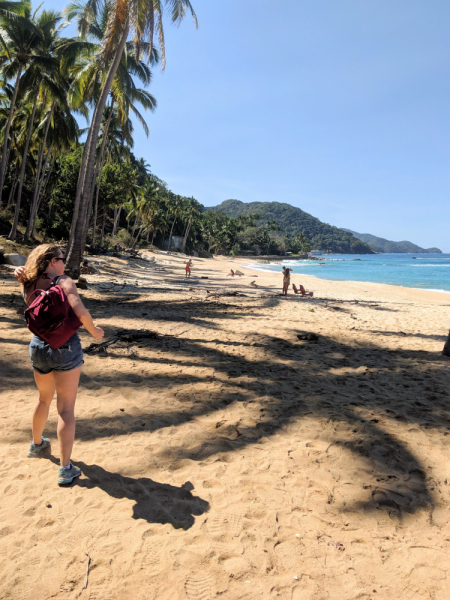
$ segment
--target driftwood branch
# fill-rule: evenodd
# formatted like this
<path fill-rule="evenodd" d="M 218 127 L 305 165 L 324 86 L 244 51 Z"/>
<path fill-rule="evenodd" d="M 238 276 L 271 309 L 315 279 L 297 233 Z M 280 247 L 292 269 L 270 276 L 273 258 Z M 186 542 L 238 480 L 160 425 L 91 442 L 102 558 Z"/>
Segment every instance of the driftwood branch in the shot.
<path fill-rule="evenodd" d="M 85 580 L 82 590 L 87 589 L 88 584 L 89 570 L 91 559 L 89 554 L 85 553 L 87 557 L 88 561 L 87 559 L 86 571 Z"/>
<path fill-rule="evenodd" d="M 156 332 L 149 330 L 142 330 L 138 331 L 132 330 L 120 330 L 115 333 L 111 339 L 100 343 L 92 343 L 89 347 L 84 350 L 85 353 L 90 354 L 107 354 L 107 348 L 117 343 L 129 344 L 136 341 L 144 339 L 159 339 L 160 337 Z"/>

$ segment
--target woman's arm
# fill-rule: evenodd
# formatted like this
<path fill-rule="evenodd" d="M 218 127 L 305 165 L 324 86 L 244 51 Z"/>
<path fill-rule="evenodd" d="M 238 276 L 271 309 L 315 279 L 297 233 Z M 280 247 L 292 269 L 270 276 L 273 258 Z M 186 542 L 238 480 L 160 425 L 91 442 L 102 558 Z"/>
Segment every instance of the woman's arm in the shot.
<path fill-rule="evenodd" d="M 96 339 L 101 339 L 104 335 L 104 331 L 100 327 L 96 327 L 88 310 L 84 306 L 74 282 L 70 277 L 62 276 L 59 283 L 63 289 L 72 308 L 75 314 L 80 320 L 84 328 Z"/>
<path fill-rule="evenodd" d="M 19 266 L 21 267 L 17 267 L 14 272 L 14 275 L 20 283 L 21 291 L 22 292 L 24 291 L 24 287 L 21 280 L 23 272 L 25 268 L 24 266 Z"/>

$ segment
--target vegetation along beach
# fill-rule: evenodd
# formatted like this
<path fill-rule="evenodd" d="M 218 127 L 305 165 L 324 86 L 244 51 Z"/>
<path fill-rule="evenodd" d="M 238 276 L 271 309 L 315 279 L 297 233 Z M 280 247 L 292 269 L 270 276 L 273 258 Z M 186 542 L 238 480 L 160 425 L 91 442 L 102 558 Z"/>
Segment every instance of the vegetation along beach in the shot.
<path fill-rule="evenodd" d="M 304 98 L 330 75 L 319 59 L 327 36 L 344 57 L 344 85 L 351 64 L 359 87 L 363 71 L 381 72 L 364 52 L 365 70 L 344 52 L 348 39 L 358 47 L 373 26 L 387 40 L 391 34 L 374 17 L 346 12 L 342 23 L 328 2 L 323 16 L 311 2 L 293 9 L 296 19 L 264 0 L 260 14 L 234 0 L 216 7 L 202 0 L 136 0 L 71 2 L 64 8 L 50 0 L 38 6 L 25 2 L 0 2 L 0 594 L 1 600 L 256 600 L 447 600 L 450 574 L 450 334 L 450 256 L 443 237 L 414 225 L 414 211 L 388 197 L 383 209 L 358 189 L 360 172 L 373 182 L 384 178 L 401 195 L 380 166 L 386 156 L 375 145 L 361 153 L 357 95 L 328 94 L 286 117 L 284 98 Z M 304 65 L 311 63 L 300 94 L 293 86 L 290 39 L 300 38 Z M 301 120 L 302 136 L 316 113 L 314 141 L 294 138 L 319 170 L 291 151 L 289 137 Z M 323 97 L 332 99 L 331 119 L 340 111 L 357 119 L 357 136 L 349 126 L 326 126 Z M 268 120 L 264 113 L 275 92 L 284 106 Z M 205 80 L 196 71 L 190 48 L 207 67 Z M 290 68 L 272 66 L 279 44 Z M 246 31 L 242 62 L 230 59 L 242 42 L 242 22 Z M 349 171 L 334 164 L 350 148 Z M 367 85 L 364 107 L 370 104 L 379 92 Z M 368 3 L 372 16 L 391 10 Z M 404 18 L 393 14 L 393 24 L 403 32 Z M 285 36 L 280 25 L 304 28 Z M 294 159 L 280 168 L 277 155 Z M 416 28 L 428 21 L 414 13 Z M 277 75 L 267 90 L 267 72 Z M 185 132 L 198 127 L 199 140 Z M 358 199 L 349 209 L 346 193 Z M 441 163 L 433 162 L 433 183 Z M 203 165 L 200 180 L 193 165 Z M 176 77 L 167 72 L 174 61 Z"/>

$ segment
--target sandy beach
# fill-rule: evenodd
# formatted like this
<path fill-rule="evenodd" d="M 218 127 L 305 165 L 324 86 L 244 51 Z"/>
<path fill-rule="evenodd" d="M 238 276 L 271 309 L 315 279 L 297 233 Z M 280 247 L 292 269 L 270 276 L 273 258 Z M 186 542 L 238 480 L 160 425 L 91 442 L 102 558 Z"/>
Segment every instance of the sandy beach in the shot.
<path fill-rule="evenodd" d="M 280 297 L 281 275 L 247 269 L 248 259 L 193 259 L 192 280 L 185 280 L 183 256 L 143 253 L 151 261 L 103 257 L 93 258 L 101 274 L 86 276 L 88 289 L 79 291 L 98 325 L 105 329 L 107 340 L 120 329 L 154 331 L 158 336 L 109 346 L 104 353 L 86 354 L 77 403 L 77 429 L 73 459 L 83 476 L 67 489 L 57 486 L 56 408 L 53 404 L 45 434 L 52 439 L 52 450 L 46 459 L 27 459 L 32 409 L 37 395 L 28 355 L 29 332 L 20 311 L 23 305 L 12 271 L 0 266 L 0 399 L 2 408 L 0 447 L 0 598 L 7 600 L 87 599 L 92 600 L 252 600 L 256 598 L 290 600 L 445 600 L 449 595 L 450 559 L 450 362 L 441 354 L 450 323 L 450 295 L 369 283 L 338 282 L 295 276 L 290 281 L 314 291 L 314 298 Z M 79 330 L 84 349 L 95 341 L 83 330 Z M 242 278 L 226 278 L 230 268 L 242 270 Z M 298 339 L 313 332 L 319 340 Z"/>

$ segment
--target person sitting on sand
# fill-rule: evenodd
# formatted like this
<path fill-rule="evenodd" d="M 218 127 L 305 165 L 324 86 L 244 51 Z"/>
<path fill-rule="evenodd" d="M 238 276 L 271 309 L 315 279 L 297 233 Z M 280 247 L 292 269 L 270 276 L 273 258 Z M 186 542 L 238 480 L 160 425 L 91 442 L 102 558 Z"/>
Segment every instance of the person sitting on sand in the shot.
<path fill-rule="evenodd" d="M 186 273 L 186 277 L 190 278 L 192 262 L 193 261 L 189 260 L 186 262 L 185 269 Z"/>
<path fill-rule="evenodd" d="M 59 348 L 54 349 L 37 335 L 33 336 L 29 347 L 30 357 L 39 396 L 34 409 L 32 423 L 32 440 L 27 455 L 29 457 L 42 457 L 50 446 L 50 439 L 42 436 L 48 417 L 50 405 L 56 389 L 58 418 L 57 431 L 60 453 L 60 466 L 58 477 L 58 484 L 69 484 L 82 473 L 70 462 L 75 432 L 75 421 L 74 410 L 83 359 L 83 354 L 78 333 L 74 333 L 70 339 Z M 51 279 L 62 289 L 74 313 L 81 323 L 95 339 L 101 339 L 104 335 L 104 331 L 94 325 L 91 315 L 83 305 L 74 282 L 70 277 L 64 275 L 65 259 L 59 246 L 52 244 L 44 244 L 35 248 L 30 254 L 24 267 L 17 268 L 14 274 L 20 282 L 25 303 L 36 298 L 35 290 L 47 290 L 54 285 Z"/>
<path fill-rule="evenodd" d="M 231 268 L 230 271 L 227 275 L 227 277 L 234 277 L 235 275 L 234 271 Z"/>

